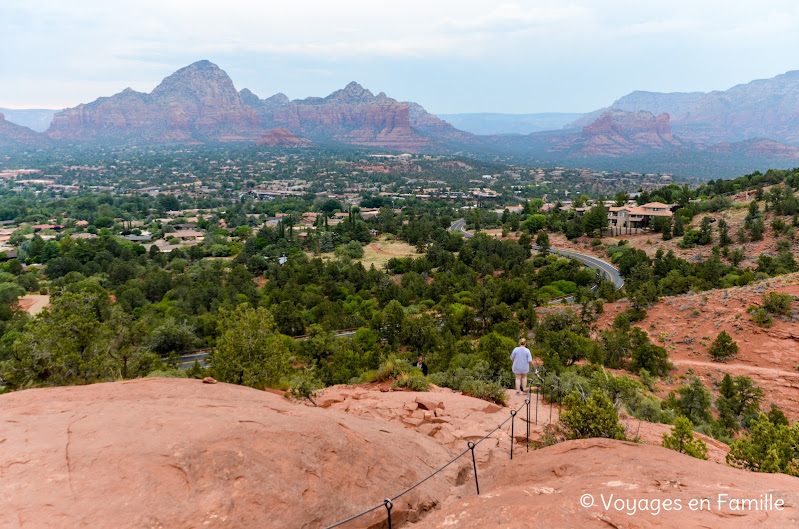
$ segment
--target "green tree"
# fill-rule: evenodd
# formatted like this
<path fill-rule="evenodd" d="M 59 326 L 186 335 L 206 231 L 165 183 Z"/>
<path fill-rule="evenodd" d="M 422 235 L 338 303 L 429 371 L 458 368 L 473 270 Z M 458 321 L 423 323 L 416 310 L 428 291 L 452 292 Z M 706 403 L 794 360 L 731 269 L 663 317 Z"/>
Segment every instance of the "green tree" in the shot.
<path fill-rule="evenodd" d="M 714 361 L 722 361 L 737 353 L 739 349 L 738 345 L 726 331 L 721 331 L 711 346 L 709 351 L 710 355 Z"/>
<path fill-rule="evenodd" d="M 281 336 L 277 331 L 272 315 L 263 307 L 253 308 L 248 304 L 241 304 L 233 310 L 220 310 L 219 333 L 216 349 L 212 358 L 212 371 L 218 380 L 258 388 L 264 388 L 278 383 L 288 370 L 289 364 L 289 353 Z"/>
<path fill-rule="evenodd" d="M 726 458 L 728 464 L 735 467 L 758 472 L 781 473 L 799 477 L 799 423 L 795 423 L 791 426 L 771 422 L 768 415 L 762 414 L 752 424 L 751 434 L 734 441 Z"/>
<path fill-rule="evenodd" d="M 491 332 L 480 339 L 477 350 L 477 358 L 486 361 L 492 374 L 494 375 L 503 374 L 508 380 L 512 379 L 509 356 L 512 350 L 516 347 L 516 343 L 509 338 L 500 335 L 495 332 Z"/>
<path fill-rule="evenodd" d="M 545 256 L 549 254 L 550 246 L 549 237 L 547 233 L 542 231 L 537 234 L 536 239 L 536 244 L 539 248 L 540 254 Z"/>
<path fill-rule="evenodd" d="M 719 246 L 725 247 L 731 244 L 732 240 L 729 234 L 729 227 L 726 221 L 723 218 L 718 221 L 719 241 Z"/>
<path fill-rule="evenodd" d="M 53 299 L 52 306 L 26 325 L 11 347 L 11 357 L 0 366 L 0 374 L 10 387 L 17 388 L 32 386 L 53 386 L 79 384 L 110 380 L 115 376 L 114 362 L 108 352 L 109 345 L 103 335 L 103 324 L 109 315 L 107 294 L 85 291 L 76 293 L 66 292 Z"/>
<path fill-rule="evenodd" d="M 684 222 L 682 216 L 679 214 L 675 214 L 674 219 L 674 224 L 672 232 L 675 237 L 683 236 L 685 232 L 684 227 Z"/>
<path fill-rule="evenodd" d="M 694 437 L 691 421 L 687 418 L 682 416 L 677 418 L 670 434 L 664 432 L 662 446 L 669 449 L 684 453 L 693 457 L 707 460 L 707 445 L 702 439 Z"/>
<path fill-rule="evenodd" d="M 624 429 L 619 421 L 617 411 L 603 391 L 595 391 L 585 400 L 575 391 L 568 395 L 563 402 L 566 408 L 561 414 L 560 422 L 569 439 L 593 438 L 598 437 L 625 440 Z"/>
<path fill-rule="evenodd" d="M 678 410 L 694 424 L 704 424 L 710 420 L 710 413 L 711 395 L 698 378 L 694 378 L 691 382 L 678 388 L 677 392 L 680 396 L 679 400 L 675 400 L 673 392 L 669 395 L 668 404 Z"/>

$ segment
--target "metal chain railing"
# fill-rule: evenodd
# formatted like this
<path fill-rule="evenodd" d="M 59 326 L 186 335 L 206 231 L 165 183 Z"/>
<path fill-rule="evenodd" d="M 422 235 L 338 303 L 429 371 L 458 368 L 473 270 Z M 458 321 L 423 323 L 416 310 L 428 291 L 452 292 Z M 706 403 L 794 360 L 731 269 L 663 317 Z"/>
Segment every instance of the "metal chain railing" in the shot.
<path fill-rule="evenodd" d="M 391 511 L 393 507 L 394 501 L 422 484 L 448 467 L 471 451 L 476 490 L 479 496 L 480 492 L 477 471 L 476 458 L 473 451 L 478 445 L 504 426 L 507 422 L 511 421 L 510 459 L 513 459 L 514 429 L 515 417 L 520 410 L 526 407 L 527 413 L 527 423 L 526 442 L 528 452 L 530 443 L 530 407 L 533 384 L 529 383 L 526 393 L 526 397 L 522 405 L 515 409 L 510 411 L 509 416 L 492 430 L 475 442 L 471 440 L 467 442 L 467 449 L 460 453 L 452 459 L 421 480 L 392 497 L 384 499 L 381 503 L 329 526 L 324 529 L 330 529 L 341 526 L 353 520 L 377 510 L 382 507 L 386 508 L 388 528 L 391 529 L 392 525 Z M 536 393 L 536 424 L 537 422 L 537 404 L 539 387 Z"/>

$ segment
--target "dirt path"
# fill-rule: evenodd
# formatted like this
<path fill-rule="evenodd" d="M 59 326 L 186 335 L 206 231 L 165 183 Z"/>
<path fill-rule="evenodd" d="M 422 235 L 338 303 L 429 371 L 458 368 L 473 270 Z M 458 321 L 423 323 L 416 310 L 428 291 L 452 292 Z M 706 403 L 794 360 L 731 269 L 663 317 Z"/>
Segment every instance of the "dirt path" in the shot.
<path fill-rule="evenodd" d="M 383 250 L 379 247 L 379 243 L 372 243 L 370 246 L 375 252 L 379 254 L 384 255 L 395 257 L 396 255 L 385 251 Z"/>
<path fill-rule="evenodd" d="M 770 368 L 737 363 L 729 363 L 676 359 L 670 359 L 675 366 L 680 367 L 700 367 L 719 370 L 733 374 L 757 374 L 762 376 L 769 375 L 776 377 L 783 377 L 797 379 L 799 382 L 799 372 L 775 368 Z"/>

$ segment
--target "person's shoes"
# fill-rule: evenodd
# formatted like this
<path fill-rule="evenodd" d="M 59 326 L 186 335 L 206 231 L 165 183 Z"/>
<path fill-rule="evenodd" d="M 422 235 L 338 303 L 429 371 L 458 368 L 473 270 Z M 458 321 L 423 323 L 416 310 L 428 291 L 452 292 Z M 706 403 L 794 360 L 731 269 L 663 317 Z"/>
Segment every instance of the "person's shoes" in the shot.
<path fill-rule="evenodd" d="M 517 390 L 516 393 L 518 395 L 520 395 L 520 391 Z"/>

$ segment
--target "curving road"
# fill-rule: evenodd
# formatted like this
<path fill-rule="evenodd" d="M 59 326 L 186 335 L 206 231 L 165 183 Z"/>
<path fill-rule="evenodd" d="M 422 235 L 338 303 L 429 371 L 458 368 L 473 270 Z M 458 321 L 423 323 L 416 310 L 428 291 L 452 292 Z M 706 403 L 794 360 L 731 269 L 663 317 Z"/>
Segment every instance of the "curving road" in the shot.
<path fill-rule="evenodd" d="M 624 287 L 624 280 L 617 269 L 610 263 L 592 256 L 568 250 L 556 248 L 551 248 L 549 252 L 559 255 L 575 259 L 592 268 L 600 270 L 606 278 L 612 281 L 617 288 Z M 466 238 L 471 238 L 475 235 L 465 229 L 466 219 L 459 219 L 450 226 L 449 230 L 459 232 Z M 532 247 L 537 249 L 537 245 Z"/>

